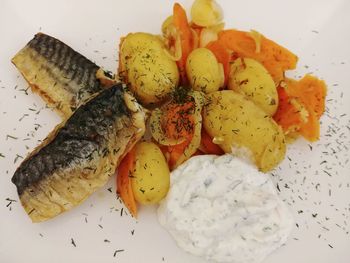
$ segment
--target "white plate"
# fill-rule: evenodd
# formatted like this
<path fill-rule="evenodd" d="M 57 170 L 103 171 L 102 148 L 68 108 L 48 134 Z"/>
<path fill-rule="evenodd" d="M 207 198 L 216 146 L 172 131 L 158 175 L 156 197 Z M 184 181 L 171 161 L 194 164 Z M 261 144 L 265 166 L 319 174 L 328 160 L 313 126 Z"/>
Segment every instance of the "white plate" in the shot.
<path fill-rule="evenodd" d="M 10 61 L 11 57 L 39 31 L 55 36 L 100 65 L 109 70 L 115 71 L 119 38 L 129 32 L 141 31 L 159 33 L 162 21 L 171 13 L 173 2 L 161 0 L 143 1 L 71 1 L 67 0 L 53 1 L 40 0 L 24 1 L 0 0 L 0 152 L 6 157 L 0 157 L 0 262 L 140 262 L 204 262 L 181 251 L 167 233 L 158 225 L 154 207 L 140 207 L 139 220 L 135 220 L 120 211 L 123 207 L 116 198 L 114 180 L 87 200 L 84 204 L 50 221 L 39 224 L 32 224 L 19 203 L 15 187 L 10 181 L 15 169 L 21 163 L 21 156 L 25 156 L 59 122 L 59 118 L 45 106 L 41 99 L 29 91 L 27 96 L 23 90 L 28 86 Z M 328 83 L 327 112 L 322 118 L 321 139 L 312 145 L 303 140 L 299 140 L 289 147 L 286 159 L 274 173 L 273 178 L 280 189 L 280 195 L 290 206 L 299 227 L 295 228 L 287 245 L 266 259 L 265 263 L 292 263 L 327 262 L 348 263 L 350 256 L 350 185 L 349 147 L 350 81 L 350 2 L 346 0 L 293 0 L 287 1 L 269 0 L 219 1 L 225 12 L 226 26 L 247 30 L 253 28 L 295 52 L 300 58 L 297 70 L 289 75 L 296 77 L 311 71 Z M 188 11 L 192 1 L 181 1 Z M 11 203 L 6 198 L 17 200 Z M 77 246 L 72 246 L 72 238 Z M 107 190 L 112 186 L 112 193 Z"/>

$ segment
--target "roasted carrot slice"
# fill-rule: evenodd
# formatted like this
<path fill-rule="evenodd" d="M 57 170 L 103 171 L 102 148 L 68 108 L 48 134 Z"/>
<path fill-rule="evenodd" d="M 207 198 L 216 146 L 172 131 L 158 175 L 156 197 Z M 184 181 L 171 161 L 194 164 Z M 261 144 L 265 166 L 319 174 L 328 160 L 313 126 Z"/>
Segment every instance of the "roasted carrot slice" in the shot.
<path fill-rule="evenodd" d="M 193 45 L 193 41 L 191 28 L 188 22 L 186 13 L 182 6 L 178 3 L 175 3 L 173 7 L 173 23 L 180 35 L 181 43 L 182 54 L 181 58 L 177 63 L 180 73 L 181 78 L 181 82 L 184 86 L 188 81 L 186 75 L 186 61 L 188 56 L 192 50 Z"/>
<path fill-rule="evenodd" d="M 307 122 L 301 125 L 299 133 L 306 139 L 311 142 L 317 141 L 319 139 L 320 135 L 320 125 L 319 120 L 314 112 L 310 111 L 309 110 L 309 114 Z"/>
<path fill-rule="evenodd" d="M 189 24 L 192 30 L 194 30 L 198 37 L 199 37 L 203 28 L 203 27 L 197 25 L 192 22 Z"/>
<path fill-rule="evenodd" d="M 309 110 L 314 112 L 318 119 L 323 113 L 325 109 L 325 99 L 327 90 L 325 82 L 311 75 L 307 74 L 299 81 L 289 79 L 285 79 L 288 86 L 288 92 L 289 96 L 297 98 L 306 106 Z"/>
<path fill-rule="evenodd" d="M 273 118 L 283 129 L 286 133 L 296 131 L 306 139 L 310 141 L 315 141 L 319 139 L 320 133 L 320 125 L 319 120 L 325 109 L 326 85 L 325 83 L 317 78 L 310 75 L 306 75 L 302 79 L 298 81 L 286 78 L 285 80 L 286 88 L 278 88 L 279 100 L 279 106 L 277 111 Z"/>
<path fill-rule="evenodd" d="M 117 192 L 120 197 L 132 215 L 136 218 L 137 216 L 137 206 L 133 193 L 131 184 L 130 175 L 132 172 L 134 168 L 135 158 L 135 152 L 133 148 L 123 159 L 120 164 L 118 168 L 117 179 Z"/>
<path fill-rule="evenodd" d="M 204 153 L 209 154 L 221 155 L 225 153 L 224 152 L 218 145 L 213 143 L 212 140 L 212 139 L 206 131 L 202 128 L 201 135 L 201 149 Z"/>
<path fill-rule="evenodd" d="M 181 104 L 175 103 L 171 103 L 166 107 L 165 112 L 162 123 L 166 136 L 173 139 L 186 138 L 186 140 L 179 144 L 171 146 L 167 146 L 167 154 L 165 154 L 168 158 L 168 163 L 170 168 L 174 167 L 179 157 L 183 155 L 185 150 L 191 142 L 193 137 L 194 127 L 195 126 L 194 121 L 193 112 L 194 114 L 195 105 L 194 101 L 190 100 Z"/>
<path fill-rule="evenodd" d="M 254 59 L 262 63 L 269 72 L 273 78 L 276 84 L 280 83 L 284 78 L 284 71 L 292 69 L 295 69 L 298 58 L 291 52 L 285 48 L 270 40 L 262 36 L 260 45 L 260 52 L 256 52 L 256 41 L 252 38 L 248 32 L 240 31 L 230 29 L 232 30 L 225 30 L 219 33 L 219 41 L 227 48 L 237 53 L 238 57 L 246 57 Z"/>
<path fill-rule="evenodd" d="M 190 144 L 192 140 L 192 136 L 188 138 L 185 139 L 187 140 L 179 144 L 171 146 L 167 146 L 167 150 L 168 164 L 170 168 L 170 169 L 174 169 L 174 167 L 178 159 L 184 154 L 185 150 Z"/>
<path fill-rule="evenodd" d="M 193 133 L 194 121 L 193 115 L 195 108 L 195 104 L 193 100 L 181 104 L 171 103 L 167 106 L 165 112 L 167 113 L 163 115 L 162 126 L 164 127 L 167 137 L 177 139 L 186 137 Z"/>
<path fill-rule="evenodd" d="M 222 64 L 224 69 L 225 80 L 224 85 L 226 86 L 227 83 L 230 70 L 230 62 L 233 60 L 231 55 L 232 53 L 219 41 L 215 41 L 211 42 L 205 47 L 212 51 L 216 58 L 218 62 Z"/>
<path fill-rule="evenodd" d="M 289 79 L 286 79 L 286 83 L 288 88 L 287 91 L 289 96 L 294 98 L 300 102 L 304 106 L 308 112 L 308 117 L 307 122 L 303 123 L 300 127 L 300 134 L 306 139 L 310 141 L 318 141 L 320 134 L 320 127 L 319 120 L 325 109 L 326 85 L 323 81 L 317 78 L 310 75 L 305 75 L 301 80 L 297 81 Z"/>
<path fill-rule="evenodd" d="M 279 100 L 278 108 L 273 118 L 277 123 L 281 126 L 285 133 L 288 133 L 293 132 L 299 130 L 304 121 L 303 120 L 301 113 L 300 108 L 298 109 L 295 103 L 292 103 L 292 99 L 288 94 L 285 88 L 281 87 L 277 88 Z"/>

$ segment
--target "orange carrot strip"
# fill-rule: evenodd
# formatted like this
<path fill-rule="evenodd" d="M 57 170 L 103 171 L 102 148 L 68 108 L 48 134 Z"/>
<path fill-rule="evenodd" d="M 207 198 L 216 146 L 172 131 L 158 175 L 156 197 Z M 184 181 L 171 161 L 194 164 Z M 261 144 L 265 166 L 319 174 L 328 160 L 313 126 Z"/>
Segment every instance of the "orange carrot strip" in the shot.
<path fill-rule="evenodd" d="M 120 197 L 132 215 L 136 218 L 137 216 L 137 207 L 135 199 L 133 193 L 131 183 L 131 181 L 129 177 L 132 172 L 134 168 L 135 155 L 135 151 L 133 148 L 123 159 L 120 164 L 118 168 L 117 179 L 117 192 Z"/>
<path fill-rule="evenodd" d="M 232 60 L 231 52 L 219 41 L 215 41 L 211 42 L 205 47 L 212 51 L 216 58 L 218 62 L 222 64 L 224 68 L 225 81 L 224 84 L 226 86 L 228 80 L 230 69 L 230 63 Z"/>
<path fill-rule="evenodd" d="M 224 152 L 218 145 L 213 143 L 212 140 L 212 139 L 206 131 L 202 128 L 201 137 L 201 150 L 207 154 L 211 154 L 220 155 L 224 154 Z"/>
<path fill-rule="evenodd" d="M 273 118 L 282 127 L 284 131 L 296 131 L 306 139 L 310 141 L 318 141 L 320 134 L 320 125 L 319 120 L 325 109 L 326 86 L 324 82 L 310 75 L 306 75 L 299 81 L 286 78 L 285 80 L 286 84 L 286 89 L 278 88 L 279 100 L 279 106 L 277 111 Z M 301 109 L 306 110 L 307 112 L 306 120 L 302 118 Z M 300 108 L 293 104 L 291 100 L 295 100 L 300 106 Z"/>
<path fill-rule="evenodd" d="M 192 156 L 192 157 L 195 156 L 204 155 L 205 153 L 199 150 L 197 150 Z"/>
<path fill-rule="evenodd" d="M 285 48 L 270 40 L 262 36 L 261 43 L 261 48 L 260 52 L 256 53 L 256 44 L 253 38 L 247 32 L 235 30 L 225 30 L 219 33 L 219 41 L 227 48 L 237 53 L 239 57 L 246 57 L 254 59 L 262 63 L 269 72 L 274 79 L 275 83 L 279 83 L 283 80 L 284 76 L 284 71 L 291 69 L 295 69 L 298 58 L 291 52 Z"/>
<path fill-rule="evenodd" d="M 301 80 L 297 82 L 286 78 L 286 82 L 289 87 L 288 92 L 289 96 L 295 97 L 299 99 L 305 106 L 315 113 L 316 117 L 319 118 L 323 113 L 325 109 L 325 99 L 327 90 L 325 82 L 317 78 L 307 74 Z"/>
<path fill-rule="evenodd" d="M 201 33 L 201 32 L 203 28 L 203 27 L 197 25 L 192 22 L 191 21 L 190 26 L 195 32 L 196 32 L 199 37 Z"/>
<path fill-rule="evenodd" d="M 168 158 L 168 163 L 170 168 L 173 168 L 180 156 L 182 156 L 185 150 L 191 142 L 193 137 L 194 125 L 195 127 L 193 113 L 195 106 L 194 101 L 189 101 L 182 104 L 172 103 L 167 105 L 162 123 L 167 137 L 177 139 L 182 138 L 186 138 L 186 140 L 179 144 L 171 146 L 167 146 L 166 150 L 167 154 L 165 154 Z"/>
<path fill-rule="evenodd" d="M 300 113 L 300 109 L 297 109 L 295 105 L 291 103 L 291 99 L 287 93 L 286 89 L 281 87 L 278 87 L 277 89 L 279 100 L 278 108 L 273 118 L 282 128 L 286 133 L 296 131 L 294 130 L 299 130 L 303 122 L 303 121 L 302 117 Z"/>
<path fill-rule="evenodd" d="M 192 136 L 189 137 L 185 139 L 187 140 L 177 145 L 171 146 L 167 146 L 168 158 L 168 164 L 171 170 L 172 169 L 173 169 L 178 159 L 183 155 L 185 150 L 190 144 L 192 140 Z"/>
<path fill-rule="evenodd" d="M 320 125 L 319 120 L 314 112 L 310 111 L 309 112 L 308 121 L 305 123 L 304 123 L 301 125 L 299 133 L 306 139 L 311 142 L 313 142 L 318 140 L 320 136 Z"/>
<path fill-rule="evenodd" d="M 319 120 L 325 109 L 326 85 L 325 83 L 317 78 L 310 75 L 305 75 L 301 80 L 297 81 L 286 78 L 288 96 L 293 97 L 299 101 L 307 110 L 309 115 L 307 122 L 302 124 L 300 127 L 300 134 L 306 139 L 310 141 L 318 141 L 320 134 L 320 127 Z"/>
<path fill-rule="evenodd" d="M 181 82 L 184 86 L 188 82 L 186 74 L 186 61 L 188 56 L 192 50 L 193 45 L 192 41 L 193 43 L 191 28 L 188 22 L 186 13 L 182 6 L 180 4 L 176 3 L 175 3 L 173 7 L 173 24 L 180 34 L 182 52 L 182 56 L 180 60 L 177 63 L 180 73 L 181 78 Z"/>
<path fill-rule="evenodd" d="M 177 139 L 187 137 L 193 132 L 194 125 L 194 119 L 192 115 L 194 111 L 195 105 L 193 101 L 189 101 L 182 104 L 178 104 L 174 103 L 169 104 L 166 109 L 166 114 L 163 115 L 164 118 L 162 122 L 166 135 L 170 138 Z"/>

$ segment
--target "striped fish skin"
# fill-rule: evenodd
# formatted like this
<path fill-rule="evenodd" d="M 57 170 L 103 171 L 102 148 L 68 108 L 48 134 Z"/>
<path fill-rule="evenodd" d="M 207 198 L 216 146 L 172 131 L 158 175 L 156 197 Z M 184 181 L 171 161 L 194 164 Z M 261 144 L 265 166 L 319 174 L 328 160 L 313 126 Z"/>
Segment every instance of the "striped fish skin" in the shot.
<path fill-rule="evenodd" d="M 39 93 L 48 105 L 56 109 L 64 119 L 69 117 L 73 112 L 77 108 L 93 95 L 106 87 L 110 87 L 114 83 L 110 76 L 98 66 L 85 57 L 74 50 L 64 43 L 57 39 L 48 35 L 41 33 L 37 33 L 31 41 L 13 57 L 12 61 L 30 85 L 33 91 Z"/>
<path fill-rule="evenodd" d="M 103 91 L 76 110 L 70 118 L 58 126 L 41 145 L 36 148 L 20 165 L 13 176 L 12 181 L 16 186 L 22 205 L 34 223 L 44 221 L 72 208 L 82 202 L 95 191 L 106 183 L 115 172 L 120 160 L 143 135 L 145 131 L 145 111 L 132 96 L 124 91 L 122 84 L 118 84 Z"/>

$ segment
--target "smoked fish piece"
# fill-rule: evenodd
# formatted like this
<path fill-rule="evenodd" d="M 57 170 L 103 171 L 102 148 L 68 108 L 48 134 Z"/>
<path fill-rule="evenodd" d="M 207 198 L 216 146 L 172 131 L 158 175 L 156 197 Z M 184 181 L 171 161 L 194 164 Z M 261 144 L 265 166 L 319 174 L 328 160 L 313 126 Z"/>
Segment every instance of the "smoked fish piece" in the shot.
<path fill-rule="evenodd" d="M 112 87 L 104 90 L 94 96 L 84 104 L 75 110 L 71 116 L 56 127 L 49 135 L 19 166 L 12 177 L 12 181 L 16 186 L 20 200 L 25 210 L 33 222 L 41 222 L 54 217 L 80 204 L 95 191 L 104 185 L 115 172 L 120 161 L 125 155 L 143 135 L 145 131 L 145 121 L 147 113 L 137 102 L 134 97 L 127 92 L 123 84 L 119 83 Z"/>
<path fill-rule="evenodd" d="M 112 86 L 115 82 L 110 74 L 102 70 L 100 67 L 59 40 L 43 33 L 37 33 L 32 40 L 13 57 L 12 62 L 17 68 L 30 85 L 31 89 L 42 97 L 49 107 L 53 108 L 65 119 L 72 115 L 74 111 L 94 94 L 107 87 Z"/>

